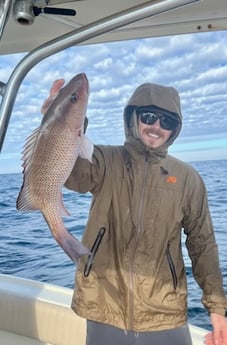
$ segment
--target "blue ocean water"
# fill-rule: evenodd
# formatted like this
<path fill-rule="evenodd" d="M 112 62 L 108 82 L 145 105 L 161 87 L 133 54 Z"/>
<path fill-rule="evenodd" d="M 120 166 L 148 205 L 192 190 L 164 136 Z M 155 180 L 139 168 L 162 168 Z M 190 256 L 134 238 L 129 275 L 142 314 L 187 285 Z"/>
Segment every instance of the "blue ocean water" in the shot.
<path fill-rule="evenodd" d="M 75 267 L 55 241 L 51 235 L 49 230 L 43 218 L 39 212 L 18 212 L 15 207 L 16 199 L 22 183 L 22 174 L 2 174 L 0 177 L 0 221 L 1 225 L 0 246 L 0 273 L 16 275 L 21 277 L 43 281 L 68 287 L 73 287 L 74 281 Z M 227 294 L 227 187 L 226 183 L 227 171 L 227 160 L 221 160 L 217 161 L 204 161 L 191 163 L 197 170 L 203 178 L 207 187 L 209 203 L 219 249 L 220 264 L 223 275 L 225 289 Z M 66 207 L 72 216 L 63 219 L 67 228 L 74 236 L 80 238 L 86 223 L 91 199 L 90 194 L 81 195 L 64 189 L 63 193 L 64 203 Z M 201 297 L 201 291 L 195 282 L 192 273 L 190 260 L 187 255 L 187 252 L 183 243 L 183 250 L 188 282 L 188 290 L 189 294 L 188 305 L 188 312 L 189 322 L 200 327 L 210 329 L 209 318 L 200 301 Z"/>

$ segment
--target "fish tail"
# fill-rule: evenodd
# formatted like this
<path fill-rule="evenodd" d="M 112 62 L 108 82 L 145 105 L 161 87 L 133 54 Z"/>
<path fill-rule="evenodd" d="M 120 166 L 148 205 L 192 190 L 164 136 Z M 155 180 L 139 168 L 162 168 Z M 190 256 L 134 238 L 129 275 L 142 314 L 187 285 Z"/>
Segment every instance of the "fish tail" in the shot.
<path fill-rule="evenodd" d="M 66 229 L 63 222 L 61 217 L 59 216 L 60 212 L 59 214 L 58 212 L 58 216 L 53 217 L 54 213 L 55 212 L 46 211 L 42 211 L 43 216 L 47 223 L 53 236 L 58 243 L 65 252 L 70 258 L 72 261 L 76 263 L 80 257 L 90 254 L 90 250 L 86 247 Z"/>

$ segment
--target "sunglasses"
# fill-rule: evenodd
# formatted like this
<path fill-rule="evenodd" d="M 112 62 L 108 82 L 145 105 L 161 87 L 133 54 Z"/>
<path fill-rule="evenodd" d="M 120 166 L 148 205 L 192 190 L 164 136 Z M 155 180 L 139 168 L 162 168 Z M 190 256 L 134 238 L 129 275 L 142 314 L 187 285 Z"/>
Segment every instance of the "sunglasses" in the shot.
<path fill-rule="evenodd" d="M 160 111 L 160 114 L 158 114 L 156 109 L 154 110 L 153 111 L 152 107 L 147 108 L 143 107 L 137 107 L 136 111 L 137 115 L 142 123 L 150 125 L 153 125 L 159 118 L 160 123 L 160 127 L 165 130 L 175 130 L 179 124 L 179 120 L 172 114 L 167 112 L 163 114 L 163 110 Z"/>

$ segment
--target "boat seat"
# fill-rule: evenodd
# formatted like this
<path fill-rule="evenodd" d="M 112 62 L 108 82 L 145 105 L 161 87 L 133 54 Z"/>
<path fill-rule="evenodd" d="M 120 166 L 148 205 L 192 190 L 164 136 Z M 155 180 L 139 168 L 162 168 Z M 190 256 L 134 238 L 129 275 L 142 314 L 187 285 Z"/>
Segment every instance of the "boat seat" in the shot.
<path fill-rule="evenodd" d="M 71 310 L 70 306 L 72 295 L 72 290 L 67 288 L 57 287 L 53 285 L 40 283 L 13 277 L 5 277 L 1 274 L 0 289 L 0 344 L 5 345 L 47 345 L 85 345 L 86 321 L 79 317 Z"/>

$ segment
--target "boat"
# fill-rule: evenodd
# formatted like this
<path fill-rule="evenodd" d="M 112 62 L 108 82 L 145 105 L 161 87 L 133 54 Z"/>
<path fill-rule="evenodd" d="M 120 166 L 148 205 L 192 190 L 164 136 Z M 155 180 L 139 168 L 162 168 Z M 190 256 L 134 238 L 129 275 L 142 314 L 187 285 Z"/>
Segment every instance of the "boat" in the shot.
<path fill-rule="evenodd" d="M 85 319 L 81 318 L 74 313 L 70 307 L 73 290 L 68 288 L 58 286 L 27 279 L 1 274 L 0 279 L 0 344 L 6 345 L 85 345 L 86 325 Z M 207 330 L 194 326 L 190 325 L 191 332 L 193 337 L 193 345 L 202 345 L 204 336 Z"/>
<path fill-rule="evenodd" d="M 140 38 L 223 30 L 227 30 L 227 11 L 226 0 L 154 0 L 150 1 L 128 0 L 78 0 L 74 1 L 54 0 L 0 0 L 0 56 L 14 53 L 27 52 L 10 75 L 7 82 L 0 81 L 0 94 L 1 98 L 0 111 L 0 150 L 2 149 L 10 118 L 19 87 L 27 73 L 39 62 L 49 56 L 71 46 Z M 76 345 L 85 345 L 86 327 L 86 321 L 75 314 L 70 307 L 73 290 L 68 288 L 9 275 L 0 274 L 0 344 L 7 345 Z M 193 345 L 202 345 L 205 334 L 209 331 L 189 324 L 192 336 Z"/>

